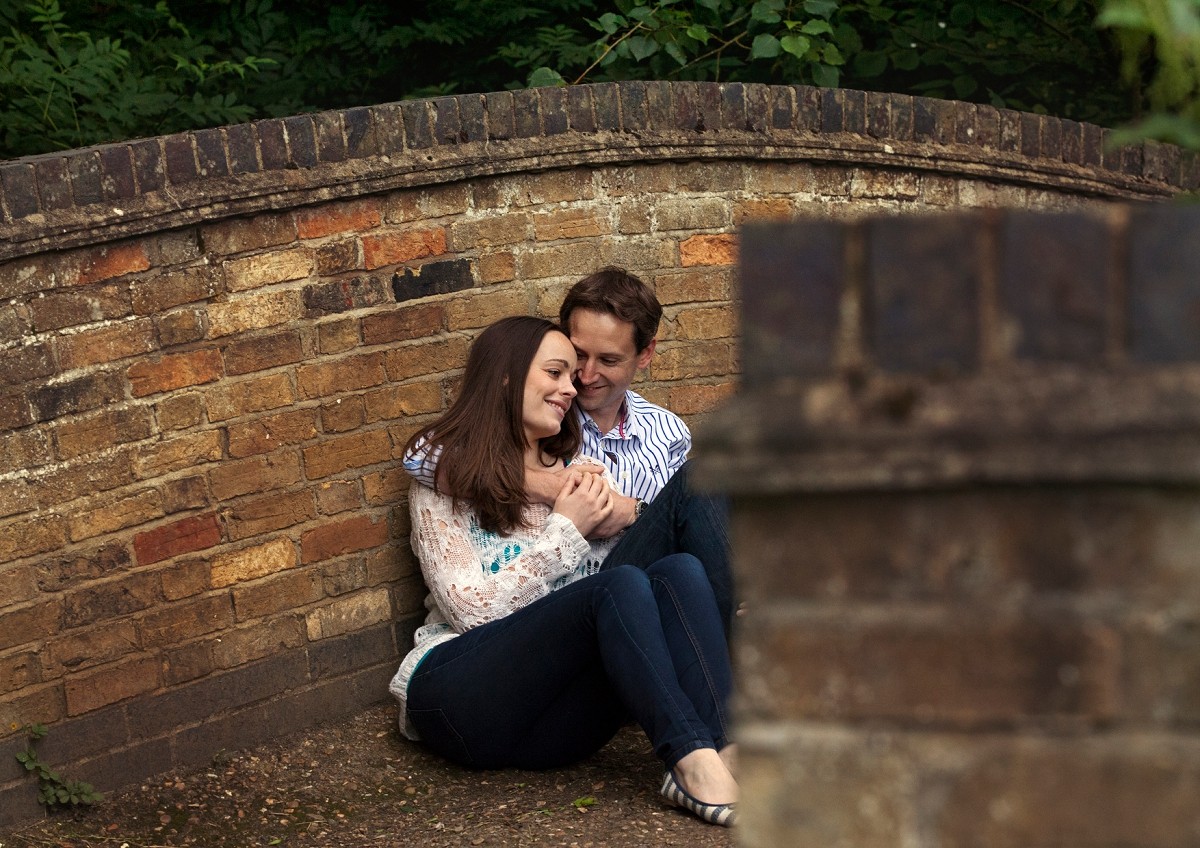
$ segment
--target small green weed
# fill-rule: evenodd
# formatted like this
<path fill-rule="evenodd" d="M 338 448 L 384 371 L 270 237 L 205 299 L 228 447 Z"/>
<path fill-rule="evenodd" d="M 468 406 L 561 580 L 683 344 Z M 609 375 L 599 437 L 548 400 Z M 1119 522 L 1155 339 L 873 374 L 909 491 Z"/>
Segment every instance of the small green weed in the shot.
<path fill-rule="evenodd" d="M 39 802 L 51 810 L 91 805 L 103 800 L 103 796 L 94 790 L 90 783 L 65 779 L 40 760 L 34 746 L 49 733 L 43 724 L 29 724 L 24 728 L 30 739 L 25 751 L 15 754 L 16 758 L 27 771 L 36 775 L 39 789 Z"/>

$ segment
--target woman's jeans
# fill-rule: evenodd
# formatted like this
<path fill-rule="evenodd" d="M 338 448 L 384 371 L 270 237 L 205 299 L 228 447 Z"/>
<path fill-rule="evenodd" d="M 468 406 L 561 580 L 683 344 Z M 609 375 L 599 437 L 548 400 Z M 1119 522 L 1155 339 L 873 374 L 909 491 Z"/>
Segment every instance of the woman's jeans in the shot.
<path fill-rule="evenodd" d="M 514 767 L 536 769 L 567 765 L 590 755 L 606 744 L 631 715 L 641 726 L 668 768 L 692 750 L 724 747 L 728 741 L 727 707 L 732 685 L 726 640 L 708 579 L 701 564 L 691 555 L 679 554 L 660 559 L 645 570 L 623 565 L 580 579 L 503 618 L 478 627 L 433 648 L 417 667 L 408 689 L 408 715 L 425 745 L 454 762 L 480 768 Z"/>

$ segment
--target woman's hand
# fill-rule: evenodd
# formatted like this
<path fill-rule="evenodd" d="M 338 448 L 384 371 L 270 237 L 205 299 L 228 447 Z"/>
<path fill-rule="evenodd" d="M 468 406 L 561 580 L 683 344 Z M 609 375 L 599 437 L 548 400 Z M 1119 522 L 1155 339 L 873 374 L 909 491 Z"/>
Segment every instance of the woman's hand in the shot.
<path fill-rule="evenodd" d="M 554 502 L 553 510 L 572 521 L 582 535 L 586 537 L 599 525 L 607 519 L 613 510 L 613 494 L 603 474 L 573 472 L 568 477 Z"/>

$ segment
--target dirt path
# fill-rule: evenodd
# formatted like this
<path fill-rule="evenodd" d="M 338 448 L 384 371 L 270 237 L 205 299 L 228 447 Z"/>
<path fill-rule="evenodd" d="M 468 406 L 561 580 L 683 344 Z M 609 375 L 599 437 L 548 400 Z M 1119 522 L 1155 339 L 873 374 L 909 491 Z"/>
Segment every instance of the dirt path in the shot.
<path fill-rule="evenodd" d="M 53 816 L 0 835 L 0 848 L 76 848 L 83 846 L 142 848 L 191 845 L 219 848 L 255 846 L 430 846 L 564 846 L 622 848 L 645 845 L 708 848 L 733 846 L 732 832 L 705 824 L 665 804 L 656 793 L 662 773 L 640 731 L 628 727 L 598 755 L 572 768 L 541 772 L 469 772 L 450 765 L 398 736 L 392 706 L 381 704 L 348 721 L 327 725 L 252 749 L 218 757 L 207 767 L 170 773 L 110 795 L 103 803 L 78 813 Z"/>

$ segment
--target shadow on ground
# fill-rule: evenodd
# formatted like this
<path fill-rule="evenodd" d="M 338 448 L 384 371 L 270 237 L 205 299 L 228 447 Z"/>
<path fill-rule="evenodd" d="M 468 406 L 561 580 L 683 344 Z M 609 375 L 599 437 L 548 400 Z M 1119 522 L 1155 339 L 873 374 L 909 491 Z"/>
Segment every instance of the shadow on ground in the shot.
<path fill-rule="evenodd" d="M 628 726 L 599 754 L 572 768 L 539 772 L 462 770 L 439 759 L 397 734 L 392 705 L 379 705 L 348 719 L 282 738 L 254 749 L 218 755 L 207 767 L 172 772 L 111 794 L 96 807 L 52 816 L 0 834 L 0 848 L 103 846 L 114 848 L 154 848 L 189 845 L 222 848 L 253 846 L 472 846 L 564 846 L 620 848 L 649 845 L 700 848 L 734 845 L 730 830 L 707 825 L 665 804 L 657 794 L 662 770 L 639 730 Z"/>

